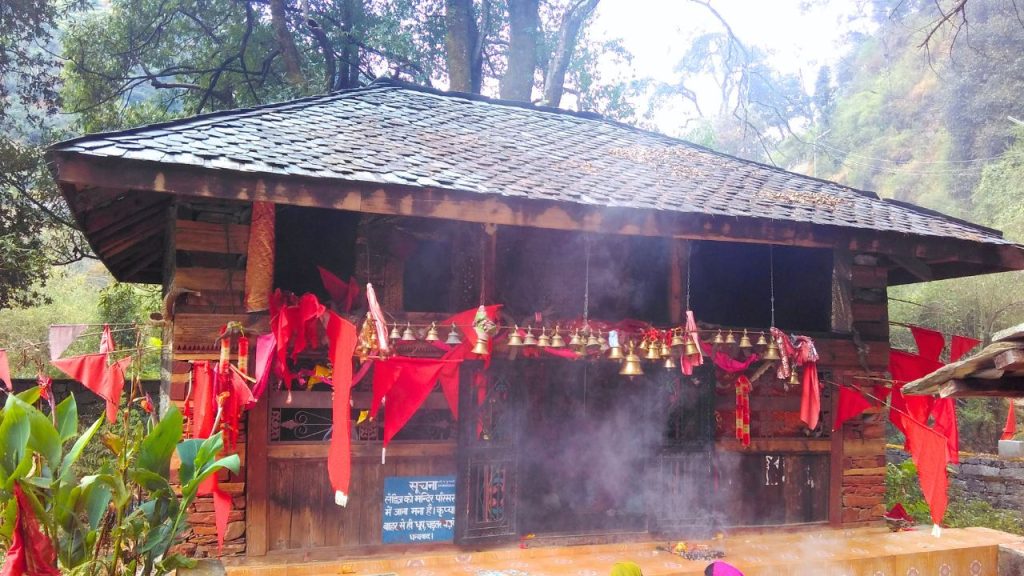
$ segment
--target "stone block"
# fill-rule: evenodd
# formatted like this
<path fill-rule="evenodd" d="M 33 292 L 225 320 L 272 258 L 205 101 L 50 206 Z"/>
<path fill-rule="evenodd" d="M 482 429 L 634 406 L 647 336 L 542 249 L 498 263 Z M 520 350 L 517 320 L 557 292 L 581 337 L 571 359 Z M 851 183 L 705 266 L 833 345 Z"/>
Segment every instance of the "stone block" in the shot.
<path fill-rule="evenodd" d="M 997 573 L 1001 576 L 1024 576 L 1024 544 L 1006 544 L 998 546 L 997 561 Z"/>
<path fill-rule="evenodd" d="M 1000 474 L 1000 469 L 993 466 L 978 464 L 965 464 L 961 466 L 961 473 L 972 476 L 987 477 L 998 477 Z"/>
<path fill-rule="evenodd" d="M 1001 458 L 1019 458 L 1024 457 L 1024 441 L 1014 440 L 999 440 L 998 445 L 998 453 Z"/>
<path fill-rule="evenodd" d="M 1002 477 L 1018 481 L 1024 481 L 1024 468 L 1020 467 L 1009 467 L 1001 470 L 1001 475 Z"/>

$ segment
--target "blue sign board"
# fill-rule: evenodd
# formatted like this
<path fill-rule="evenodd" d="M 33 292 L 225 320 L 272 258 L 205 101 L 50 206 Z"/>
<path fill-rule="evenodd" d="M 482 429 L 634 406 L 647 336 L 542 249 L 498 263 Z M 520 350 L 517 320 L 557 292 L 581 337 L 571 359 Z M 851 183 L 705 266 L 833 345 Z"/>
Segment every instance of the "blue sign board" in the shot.
<path fill-rule="evenodd" d="M 430 477 L 385 477 L 384 489 L 382 539 L 383 543 L 413 543 L 452 542 L 454 535 L 453 531 L 455 516 L 455 476 L 432 476 Z"/>

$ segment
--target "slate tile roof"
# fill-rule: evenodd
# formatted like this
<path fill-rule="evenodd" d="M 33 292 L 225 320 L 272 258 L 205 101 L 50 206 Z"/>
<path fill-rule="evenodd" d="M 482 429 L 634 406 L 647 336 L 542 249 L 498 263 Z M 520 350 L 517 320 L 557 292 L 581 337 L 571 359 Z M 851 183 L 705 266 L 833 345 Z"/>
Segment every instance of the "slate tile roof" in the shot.
<path fill-rule="evenodd" d="M 385 80 L 363 88 L 257 108 L 227 111 L 114 133 L 90 135 L 55 145 L 53 151 L 100 157 L 113 157 L 243 172 L 302 176 L 453 190 L 526 199 L 540 199 L 587 205 L 649 209 L 732 217 L 758 217 L 776 220 L 969 240 L 993 244 L 1010 244 L 1001 233 L 906 204 L 880 199 L 877 195 L 715 152 L 687 142 L 593 116 L 437 91 Z"/>

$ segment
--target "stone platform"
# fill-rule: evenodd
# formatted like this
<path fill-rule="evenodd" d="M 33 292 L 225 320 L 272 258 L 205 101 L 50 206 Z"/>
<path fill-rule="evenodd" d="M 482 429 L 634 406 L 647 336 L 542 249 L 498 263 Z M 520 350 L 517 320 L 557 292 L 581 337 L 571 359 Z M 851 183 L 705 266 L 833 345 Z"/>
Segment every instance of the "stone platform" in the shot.
<path fill-rule="evenodd" d="M 747 576 L 997 576 L 1000 545 L 1024 548 L 1024 538 L 984 528 L 946 529 L 939 538 L 933 537 L 928 529 L 891 533 L 884 526 L 843 530 L 822 527 L 795 531 L 728 535 L 721 542 L 727 561 L 736 566 Z M 665 542 L 642 542 L 618 544 L 495 549 L 480 551 L 451 549 L 426 553 L 384 554 L 372 557 L 325 560 L 331 554 L 324 549 L 308 553 L 304 557 L 270 555 L 258 558 L 235 558 L 226 560 L 228 576 L 321 576 L 347 574 L 361 575 L 434 576 L 461 575 L 484 576 L 606 576 L 615 562 L 627 560 L 639 563 L 645 576 L 702 576 L 707 561 L 690 561 L 656 548 Z"/>

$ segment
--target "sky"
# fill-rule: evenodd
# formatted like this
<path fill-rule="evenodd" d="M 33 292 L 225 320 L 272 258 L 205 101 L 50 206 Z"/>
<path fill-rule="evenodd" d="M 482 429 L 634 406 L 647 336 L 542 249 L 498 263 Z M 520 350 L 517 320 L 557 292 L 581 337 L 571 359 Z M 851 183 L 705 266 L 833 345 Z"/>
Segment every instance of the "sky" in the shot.
<path fill-rule="evenodd" d="M 780 71 L 801 75 L 807 91 L 811 91 L 820 66 L 835 64 L 845 52 L 844 38 L 851 30 L 867 31 L 869 18 L 861 18 L 863 1 L 853 0 L 713 0 L 712 5 L 726 20 L 742 43 L 761 48 L 773 55 L 773 65 Z M 621 67 L 613 72 L 625 78 L 650 78 L 667 81 L 674 80 L 673 69 L 693 38 L 702 32 L 723 30 L 705 7 L 686 0 L 601 0 L 589 30 L 597 38 L 610 39 L 619 38 L 634 57 L 629 67 Z M 665 114 L 673 119 L 655 118 L 654 123 L 663 131 L 677 133 L 680 127 L 665 124 L 678 124 L 679 109 Z M 699 99 L 713 102 L 716 90 L 710 82 L 695 84 Z"/>

